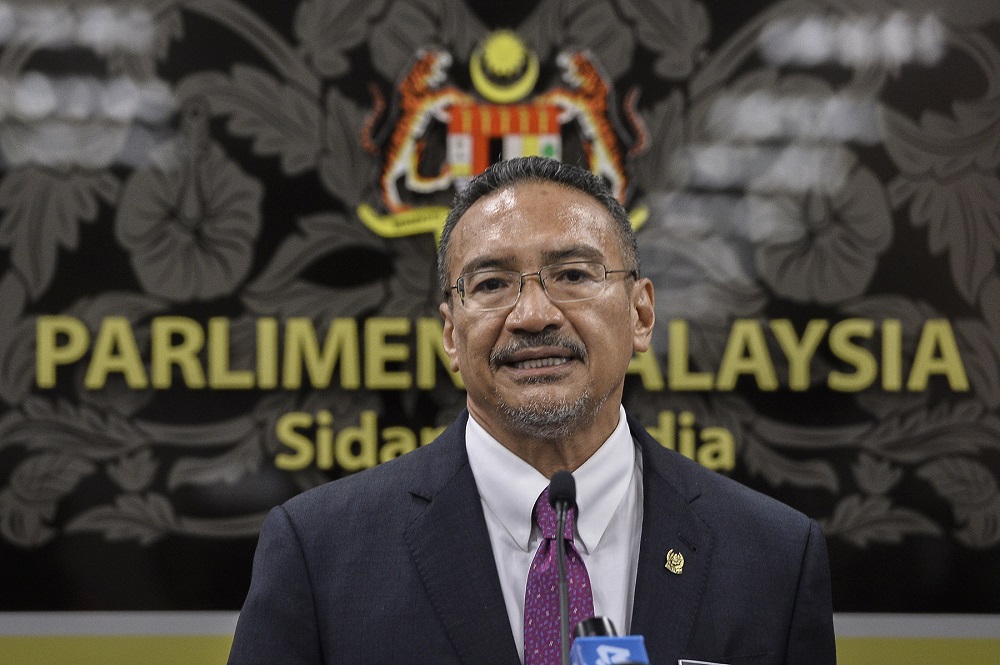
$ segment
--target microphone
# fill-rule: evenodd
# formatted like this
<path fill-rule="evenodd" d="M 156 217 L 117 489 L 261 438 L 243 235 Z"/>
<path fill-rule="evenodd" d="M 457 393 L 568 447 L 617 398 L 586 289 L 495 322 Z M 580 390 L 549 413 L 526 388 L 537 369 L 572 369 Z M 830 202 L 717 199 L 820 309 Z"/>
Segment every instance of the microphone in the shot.
<path fill-rule="evenodd" d="M 604 617 L 594 617 L 579 622 L 574 631 L 576 638 L 573 643 L 571 665 L 650 665 L 642 636 L 618 636 L 611 620 Z"/>
<path fill-rule="evenodd" d="M 567 514 L 569 510 L 575 503 L 576 492 L 575 481 L 570 471 L 560 470 L 554 474 L 550 480 L 548 500 L 557 513 L 557 558 L 559 589 L 561 661 L 562 665 L 570 665 L 569 593 L 566 566 L 566 557 L 563 539 Z"/>

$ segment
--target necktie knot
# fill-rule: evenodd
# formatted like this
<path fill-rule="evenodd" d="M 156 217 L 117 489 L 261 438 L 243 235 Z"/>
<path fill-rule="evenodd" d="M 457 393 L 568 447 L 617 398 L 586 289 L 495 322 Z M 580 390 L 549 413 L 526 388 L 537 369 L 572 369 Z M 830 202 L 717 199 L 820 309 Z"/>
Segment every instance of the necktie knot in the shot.
<path fill-rule="evenodd" d="M 536 501 L 534 509 L 534 518 L 541 531 L 543 538 L 550 540 L 556 538 L 557 522 L 557 513 L 554 507 L 549 503 L 549 490 L 547 486 Z M 567 512 L 564 537 L 567 541 L 572 542 L 577 509 L 574 505 Z"/>

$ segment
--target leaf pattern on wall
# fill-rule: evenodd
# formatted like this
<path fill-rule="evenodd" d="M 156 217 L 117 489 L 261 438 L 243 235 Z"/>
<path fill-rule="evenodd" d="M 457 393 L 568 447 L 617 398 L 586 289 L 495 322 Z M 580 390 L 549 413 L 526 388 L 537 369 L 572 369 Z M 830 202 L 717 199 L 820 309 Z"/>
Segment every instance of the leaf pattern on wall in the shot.
<path fill-rule="evenodd" d="M 100 203 L 111 204 L 118 196 L 119 182 L 111 173 L 58 172 L 29 166 L 10 172 L 0 183 L 0 210 L 3 214 L 0 224 L 0 246 L 10 250 L 12 264 L 27 288 L 29 297 L 36 300 L 50 287 L 57 265 L 57 253 L 59 249 L 76 250 L 79 242 L 79 224 L 96 221 Z"/>
<path fill-rule="evenodd" d="M 147 436 L 131 422 L 113 414 L 106 414 L 84 406 L 77 406 L 62 400 L 52 403 L 39 397 L 29 397 L 22 406 L 25 418 L 9 428 L 0 441 L 0 448 L 11 445 L 21 445 L 30 450 L 71 450 L 92 460 L 108 460 L 133 451 L 148 442 Z"/>
<path fill-rule="evenodd" d="M 852 466 L 852 471 L 859 488 L 868 494 L 886 494 L 896 486 L 903 477 L 903 470 L 897 467 L 893 467 L 888 461 L 878 459 L 868 454 L 862 453 L 858 458 L 857 462 Z"/>
<path fill-rule="evenodd" d="M 383 17 L 374 24 L 368 38 L 373 65 L 381 75 L 390 81 L 395 81 L 411 65 L 418 50 L 431 45 L 445 46 L 458 60 L 467 60 L 474 47 L 488 32 L 482 22 L 465 3 L 442 0 L 412 0 L 407 2 L 393 2 Z"/>
<path fill-rule="evenodd" d="M 384 0 L 365 2 L 359 12 L 358 3 L 348 0 L 304 0 L 296 7 L 294 24 L 295 33 L 308 59 L 320 75 L 333 78 L 348 75 L 350 63 L 346 52 L 362 44 L 368 36 L 368 21 L 382 12 L 385 4 Z"/>
<path fill-rule="evenodd" d="M 298 275 L 313 262 L 326 256 L 351 250 L 366 249 L 381 252 L 386 252 L 384 241 L 351 219 L 338 215 L 324 213 L 299 219 L 299 233 L 288 238 L 278 250 L 267 268 L 243 293 L 245 305 L 253 312 L 284 317 L 305 316 L 328 319 L 357 315 L 374 302 L 382 301 L 385 287 L 379 283 L 358 285 L 349 290 L 335 290 L 301 280 Z"/>
<path fill-rule="evenodd" d="M 136 541 L 142 545 L 149 545 L 164 538 L 177 527 L 177 519 L 171 503 L 167 497 L 159 494 L 148 494 L 144 496 L 132 494 L 125 494 L 117 497 L 113 505 L 101 506 L 84 511 L 75 517 L 67 524 L 66 529 L 69 533 L 94 532 L 102 534 L 108 541 Z"/>
<path fill-rule="evenodd" d="M 568 45 L 587 50 L 596 55 L 607 75 L 615 79 L 626 72 L 631 63 L 635 42 L 633 31 L 619 15 L 610 3 L 599 0 L 572 0 L 568 2 L 547 1 L 539 2 L 532 14 L 518 27 L 518 32 L 542 59 L 548 60 Z"/>
<path fill-rule="evenodd" d="M 654 67 L 657 74 L 667 79 L 683 79 L 690 76 L 701 58 L 701 50 L 708 39 L 710 30 L 709 20 L 704 4 L 690 0 L 683 0 L 667 3 L 650 0 L 617 0 L 624 14 L 635 26 L 637 36 L 642 45 L 658 54 Z M 663 37 L 670 34 L 668 40 Z"/>
<path fill-rule="evenodd" d="M 753 436 L 747 436 L 742 450 L 744 462 L 751 473 L 762 475 L 773 487 L 780 487 L 787 484 L 797 487 L 807 487 L 822 488 L 834 493 L 838 490 L 839 482 L 831 464 L 818 459 L 802 461 L 791 459 L 763 444 Z"/>
<path fill-rule="evenodd" d="M 83 478 L 93 473 L 96 467 L 92 462 L 67 452 L 51 452 L 30 456 L 16 467 L 10 478 L 10 485 L 0 492 L 0 532 L 8 539 L 25 547 L 38 547 L 50 541 L 58 532 L 48 525 L 54 518 L 59 501 L 73 490 Z"/>
<path fill-rule="evenodd" d="M 33 318 L 27 318 L 8 327 L 1 335 L 0 340 L 0 399 L 10 404 L 19 404 L 26 398 L 34 383 L 35 365 L 35 348 L 34 339 L 36 326 Z M 3 293 L 3 289 L 0 285 L 0 297 Z"/>
<path fill-rule="evenodd" d="M 346 203 L 352 210 L 361 201 L 363 191 L 376 179 L 375 161 L 372 156 L 363 150 L 360 140 L 364 119 L 362 111 L 358 106 L 332 88 L 326 97 L 326 116 L 323 137 L 323 153 L 320 159 L 319 169 L 322 182 L 330 192 Z"/>
<path fill-rule="evenodd" d="M 194 74 L 181 81 L 177 87 L 177 95 L 180 100 L 201 99 L 207 100 L 211 114 L 228 116 L 230 129 L 236 135 L 250 138 L 258 155 L 279 157 L 283 170 L 290 176 L 298 175 L 316 166 L 321 143 L 322 119 L 317 101 L 294 85 L 283 83 L 268 73 L 245 65 L 234 65 L 231 75 L 209 72 Z"/>
<path fill-rule="evenodd" d="M 975 394 L 988 408 L 995 410 L 1000 404 L 1000 340 L 984 322 L 973 319 L 963 319 L 956 322 L 956 329 L 959 335 L 959 343 L 965 357 L 972 359 L 968 364 L 970 380 L 975 388 Z"/>
<path fill-rule="evenodd" d="M 974 460 L 960 457 L 946 457 L 926 464 L 917 471 L 917 475 L 929 482 L 936 492 L 950 502 L 956 519 L 963 526 L 956 534 L 957 538 L 969 546 L 979 549 L 993 546 L 1000 542 L 1000 490 L 996 479 L 987 467 Z"/>
<path fill-rule="evenodd" d="M 643 114 L 646 125 L 650 128 L 649 147 L 634 159 L 633 164 L 635 181 L 645 192 L 656 192 L 673 190 L 680 184 L 674 175 L 676 170 L 674 163 L 683 142 L 685 117 L 683 111 L 684 98 L 679 91 L 674 91 Z"/>
<path fill-rule="evenodd" d="M 221 455 L 211 458 L 199 458 L 189 457 L 178 460 L 171 468 L 167 482 L 168 488 L 174 490 L 185 485 L 207 485 L 217 482 L 234 483 L 247 474 L 257 470 L 264 460 L 263 449 L 258 432 L 254 434 Z"/>
<path fill-rule="evenodd" d="M 866 548 L 875 543 L 900 543 L 907 535 L 927 535 L 936 536 L 941 533 L 941 527 L 927 517 L 917 511 L 893 505 L 888 498 L 879 496 L 865 497 L 858 495 L 850 495 L 841 500 L 828 520 L 821 520 L 821 524 L 827 536 L 841 538 L 860 548 Z"/>
<path fill-rule="evenodd" d="M 155 459 L 150 449 L 144 449 L 133 454 L 122 458 L 116 462 L 107 465 L 107 475 L 124 491 L 135 493 L 146 490 L 153 481 L 159 465 Z"/>
<path fill-rule="evenodd" d="M 910 219 L 914 225 L 928 228 L 929 249 L 935 254 L 947 252 L 954 282 L 962 296 L 973 304 L 979 299 L 984 282 L 997 271 L 996 253 L 1000 245 L 1000 177 L 996 174 L 1000 162 L 1000 95 L 970 103 L 955 102 L 953 109 L 954 118 L 932 112 L 925 114 L 917 124 L 893 109 L 885 109 L 886 148 L 903 173 L 890 184 L 890 193 L 895 207 L 909 202 Z"/>

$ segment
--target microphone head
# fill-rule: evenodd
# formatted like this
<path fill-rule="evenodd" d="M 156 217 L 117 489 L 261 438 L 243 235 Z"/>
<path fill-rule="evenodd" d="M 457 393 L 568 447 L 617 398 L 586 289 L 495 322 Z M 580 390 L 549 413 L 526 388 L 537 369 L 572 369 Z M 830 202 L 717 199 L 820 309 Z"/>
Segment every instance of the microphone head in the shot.
<path fill-rule="evenodd" d="M 576 494 L 575 480 L 570 472 L 565 470 L 560 470 L 555 473 L 550 480 L 548 500 L 551 505 L 556 508 L 561 504 L 568 506 L 574 506 Z"/>
<path fill-rule="evenodd" d="M 582 620 L 575 625 L 574 632 L 574 637 L 601 637 L 608 636 L 613 637 L 618 635 L 612 621 L 608 618 L 600 616 L 596 616 Z"/>

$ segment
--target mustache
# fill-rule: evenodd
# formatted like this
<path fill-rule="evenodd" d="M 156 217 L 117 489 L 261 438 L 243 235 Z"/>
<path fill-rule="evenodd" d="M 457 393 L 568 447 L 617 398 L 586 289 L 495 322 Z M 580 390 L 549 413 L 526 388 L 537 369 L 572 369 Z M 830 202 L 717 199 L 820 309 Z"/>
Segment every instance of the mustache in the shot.
<path fill-rule="evenodd" d="M 489 356 L 490 367 L 497 368 L 510 362 L 514 355 L 523 351 L 541 347 L 554 347 L 568 350 L 575 359 L 586 360 L 587 353 L 584 347 L 573 340 L 567 339 L 551 331 L 540 331 L 542 332 L 521 334 L 504 346 L 493 350 Z"/>

